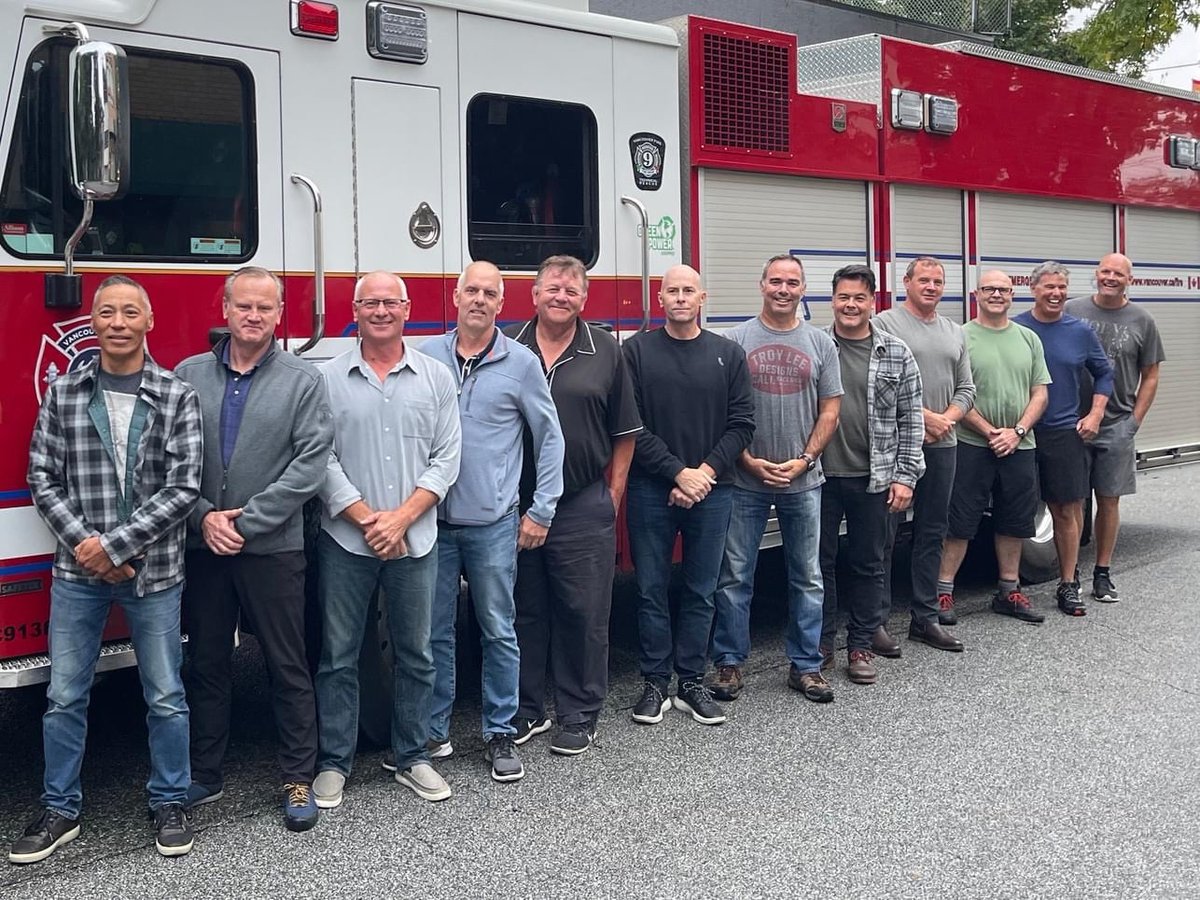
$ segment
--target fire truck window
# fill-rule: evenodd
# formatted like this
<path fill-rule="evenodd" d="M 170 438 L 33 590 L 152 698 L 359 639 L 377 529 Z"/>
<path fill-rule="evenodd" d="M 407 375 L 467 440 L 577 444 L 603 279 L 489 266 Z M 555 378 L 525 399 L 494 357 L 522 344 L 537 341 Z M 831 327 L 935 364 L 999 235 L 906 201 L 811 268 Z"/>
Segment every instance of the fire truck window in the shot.
<path fill-rule="evenodd" d="M 592 112 L 584 106 L 497 95 L 476 95 L 467 109 L 468 242 L 471 259 L 491 261 L 503 269 L 534 269 L 547 255 L 572 254 L 590 266 L 596 261 L 599 245 L 597 126 Z"/>
<path fill-rule="evenodd" d="M 93 219 L 76 252 L 76 258 L 232 262 L 250 257 L 257 241 L 252 83 L 248 71 L 239 63 L 126 48 L 129 66 L 131 151 L 129 187 L 123 198 L 96 203 Z M 7 250 L 18 256 L 33 258 L 59 256 L 80 219 L 82 204 L 68 182 L 69 156 L 66 107 L 69 41 L 51 40 L 34 49 L 26 67 L 10 151 L 0 191 L 0 239 Z"/>

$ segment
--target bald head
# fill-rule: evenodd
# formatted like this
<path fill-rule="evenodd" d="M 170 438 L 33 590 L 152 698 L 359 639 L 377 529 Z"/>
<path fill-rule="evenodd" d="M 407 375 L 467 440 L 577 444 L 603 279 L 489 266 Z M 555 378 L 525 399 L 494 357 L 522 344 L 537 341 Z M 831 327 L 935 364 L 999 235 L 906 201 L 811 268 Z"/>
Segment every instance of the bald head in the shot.
<path fill-rule="evenodd" d="M 470 279 L 476 279 L 483 278 L 497 283 L 500 298 L 504 296 L 504 287 L 500 270 L 493 263 L 486 261 L 476 261 L 468 265 L 457 279 L 456 290 L 461 292 Z"/>
<path fill-rule="evenodd" d="M 660 289 L 659 298 L 665 314 L 667 332 L 677 338 L 690 339 L 700 333 L 699 317 L 706 295 L 700 274 L 689 265 L 673 265 L 663 275 Z"/>
<path fill-rule="evenodd" d="M 375 270 L 360 277 L 356 284 L 353 298 L 356 302 L 376 289 L 382 289 L 386 295 L 393 296 L 398 299 L 408 299 L 405 281 L 396 274 L 385 270 Z"/>
<path fill-rule="evenodd" d="M 1109 253 L 1101 259 L 1095 273 L 1096 291 L 1095 300 L 1098 305 L 1113 308 L 1124 305 L 1127 301 L 1126 297 L 1132 278 L 1132 263 L 1128 257 L 1120 253 Z"/>

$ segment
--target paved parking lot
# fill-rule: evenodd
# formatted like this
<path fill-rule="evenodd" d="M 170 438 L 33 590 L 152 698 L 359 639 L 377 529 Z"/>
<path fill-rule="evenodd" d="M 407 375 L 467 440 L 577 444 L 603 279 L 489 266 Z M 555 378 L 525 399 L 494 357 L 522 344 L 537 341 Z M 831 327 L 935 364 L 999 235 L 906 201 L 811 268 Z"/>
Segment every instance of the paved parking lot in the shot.
<path fill-rule="evenodd" d="M 986 612 L 987 584 L 976 584 L 965 592 L 964 654 L 947 654 L 905 641 L 903 659 L 881 661 L 881 682 L 869 688 L 848 683 L 840 653 L 834 704 L 817 707 L 787 689 L 781 637 L 782 604 L 769 577 L 755 619 L 755 649 L 746 691 L 721 728 L 701 727 L 673 711 L 659 727 L 638 727 L 627 718 L 638 691 L 630 603 L 618 603 L 611 696 L 594 750 L 575 760 L 553 757 L 543 736 L 524 748 L 528 778 L 511 786 L 492 783 L 481 755 L 477 706 L 461 709 L 454 722 L 455 757 L 442 768 L 456 794 L 442 805 L 423 804 L 380 769 L 378 751 L 361 753 L 342 808 L 325 814 L 317 828 L 301 836 L 285 832 L 278 818 L 270 719 L 263 670 L 252 648 L 239 657 L 236 723 L 224 801 L 198 811 L 196 849 L 185 859 L 160 859 L 143 815 L 146 751 L 135 681 L 119 676 L 97 689 L 85 775 L 86 806 L 82 838 L 39 866 L 0 868 L 0 895 L 7 897 L 582 897 L 1200 897 L 1200 675 L 1192 654 L 1199 641 L 1200 465 L 1143 474 L 1137 499 L 1129 504 L 1114 578 L 1127 599 L 1072 621 L 1052 609 L 1052 584 L 1032 590 L 1048 621 L 1035 627 Z M 0 695 L 0 836 L 11 841 L 35 807 L 41 776 L 38 691 Z M 891 626 L 903 632 L 903 612 Z"/>

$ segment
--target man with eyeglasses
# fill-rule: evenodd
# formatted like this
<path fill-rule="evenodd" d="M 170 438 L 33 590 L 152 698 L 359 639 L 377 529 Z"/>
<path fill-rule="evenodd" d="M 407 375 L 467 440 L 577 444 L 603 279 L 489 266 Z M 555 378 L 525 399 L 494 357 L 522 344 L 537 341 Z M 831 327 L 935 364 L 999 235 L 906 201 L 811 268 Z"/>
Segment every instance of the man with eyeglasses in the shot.
<path fill-rule="evenodd" d="M 1111 253 L 1101 259 L 1095 271 L 1096 293 L 1067 301 L 1066 312 L 1083 320 L 1096 332 L 1113 368 L 1114 383 L 1097 436 L 1089 444 L 1091 490 L 1095 492 L 1096 512 L 1094 531 L 1096 553 L 1093 580 L 1093 597 L 1100 602 L 1116 602 L 1121 598 L 1109 572 L 1120 526 L 1119 498 L 1136 492 L 1136 434 L 1154 402 L 1159 382 L 1159 368 L 1165 357 L 1162 341 L 1153 317 L 1144 307 L 1131 301 L 1127 293 L 1132 280 L 1132 262 L 1121 253 Z M 1079 399 L 1086 405 L 1086 395 Z"/>
<path fill-rule="evenodd" d="M 436 678 L 430 638 L 437 568 L 435 507 L 458 477 L 462 442 L 454 381 L 445 368 L 408 345 L 402 337 L 410 306 L 404 281 L 390 272 L 376 271 L 362 277 L 354 290 L 354 312 L 360 343 L 321 367 L 334 415 L 334 443 L 320 495 L 324 505 L 318 552 L 322 648 L 316 676 L 320 749 L 314 790 L 318 807 L 331 808 L 342 803 L 344 783 L 351 773 L 357 742 L 359 701 L 358 658 L 376 593 L 382 589 L 393 656 L 393 699 L 390 758 L 395 768 L 395 780 L 428 802 L 450 798 L 452 790 L 430 762 L 438 753 L 427 745 L 429 712 Z"/>
<path fill-rule="evenodd" d="M 283 312 L 282 284 L 271 271 L 249 265 L 232 273 L 225 281 L 223 308 L 230 332 L 208 352 L 184 360 L 175 371 L 195 388 L 201 401 L 205 436 L 201 497 L 190 517 L 183 611 L 188 637 L 187 693 L 191 710 L 191 785 L 187 793 L 190 807 L 217 801 L 224 795 L 222 765 L 229 739 L 231 704 L 231 658 L 239 617 L 256 635 L 268 668 L 284 788 L 283 819 L 288 830 L 305 831 L 318 821 L 311 789 L 317 757 L 317 725 L 313 683 L 305 650 L 305 571 L 303 506 L 321 487 L 333 438 L 332 416 L 318 369 L 276 346 L 275 333 Z"/>
<path fill-rule="evenodd" d="M 990 500 L 999 580 L 998 589 L 991 602 L 992 611 L 1033 624 L 1044 622 L 1044 615 L 1034 611 L 1027 596 L 1019 588 L 1019 566 L 1023 539 L 1033 537 L 1038 498 L 1034 427 L 1046 409 L 1050 379 L 1040 338 L 1031 330 L 1009 320 L 1008 313 L 1014 299 L 1011 279 L 1000 270 L 983 271 L 977 290 L 978 317 L 963 326 L 976 392 L 974 407 L 965 415 L 957 451 L 957 463 L 938 585 L 939 592 L 953 596 L 953 581 Z"/>
<path fill-rule="evenodd" d="M 463 440 L 462 472 L 438 509 L 438 567 L 433 629 L 433 646 L 437 677 L 428 731 L 431 742 L 448 756 L 450 719 L 455 698 L 455 622 L 464 569 L 482 638 L 482 727 L 492 779 L 502 783 L 520 780 L 526 773 L 514 742 L 519 701 L 520 654 L 514 626 L 514 591 L 518 551 L 536 550 L 544 545 L 563 489 L 563 435 L 544 371 L 533 351 L 502 333 L 494 323 L 504 304 L 504 283 L 496 265 L 477 260 L 461 273 L 452 299 L 457 310 L 457 329 L 424 345 L 430 355 L 447 369 L 458 391 Z M 535 478 L 528 510 L 521 514 L 518 504 L 526 428 L 530 435 Z"/>
<path fill-rule="evenodd" d="M 945 651 L 962 652 L 963 644 L 941 626 L 955 623 L 953 609 L 939 605 L 944 601 L 951 602 L 949 596 L 938 599 L 937 579 L 956 464 L 956 426 L 974 402 L 975 388 L 963 332 L 959 325 L 937 312 L 945 287 L 945 268 L 939 260 L 925 256 L 910 261 L 903 281 L 906 294 L 905 302 L 879 314 L 874 320 L 878 327 L 902 339 L 912 351 L 922 379 L 925 472 L 915 488 L 912 501 L 910 639 Z M 901 655 L 900 646 L 881 624 L 872 638 L 872 652 L 892 659 Z M 880 620 L 886 623 L 890 609 L 890 590 Z M 891 550 L 885 560 L 885 579 L 891 576 Z M 893 515 L 891 545 L 902 514 Z"/>
<path fill-rule="evenodd" d="M 530 321 L 510 326 L 504 331 L 537 355 L 552 393 L 565 440 L 564 489 L 543 546 L 519 553 L 516 586 L 516 630 L 520 651 L 520 703 L 515 723 L 517 745 L 551 727 L 544 710 L 549 669 L 559 730 L 551 740 L 550 751 L 562 755 L 580 755 L 591 746 L 608 685 L 608 638 L 616 546 L 615 517 L 624 493 L 640 420 L 629 375 L 614 336 L 582 319 L 588 292 L 587 268 L 575 257 L 560 255 L 548 258 L 540 265 L 532 290 L 535 316 Z M 522 478 L 521 507 L 530 506 L 536 477 L 532 448 L 527 446 Z"/>

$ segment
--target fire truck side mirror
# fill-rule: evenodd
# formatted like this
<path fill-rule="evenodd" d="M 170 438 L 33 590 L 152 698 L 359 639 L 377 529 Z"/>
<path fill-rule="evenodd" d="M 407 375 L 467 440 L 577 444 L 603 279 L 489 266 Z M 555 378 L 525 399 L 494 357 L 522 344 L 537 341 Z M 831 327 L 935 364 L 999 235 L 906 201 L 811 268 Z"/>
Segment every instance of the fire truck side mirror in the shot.
<path fill-rule="evenodd" d="M 127 62 L 124 51 L 119 47 L 100 41 L 85 41 L 71 50 L 69 67 L 70 91 L 69 116 L 72 184 L 81 200 L 101 201 L 119 198 L 125 191 L 129 183 L 130 127 Z"/>

